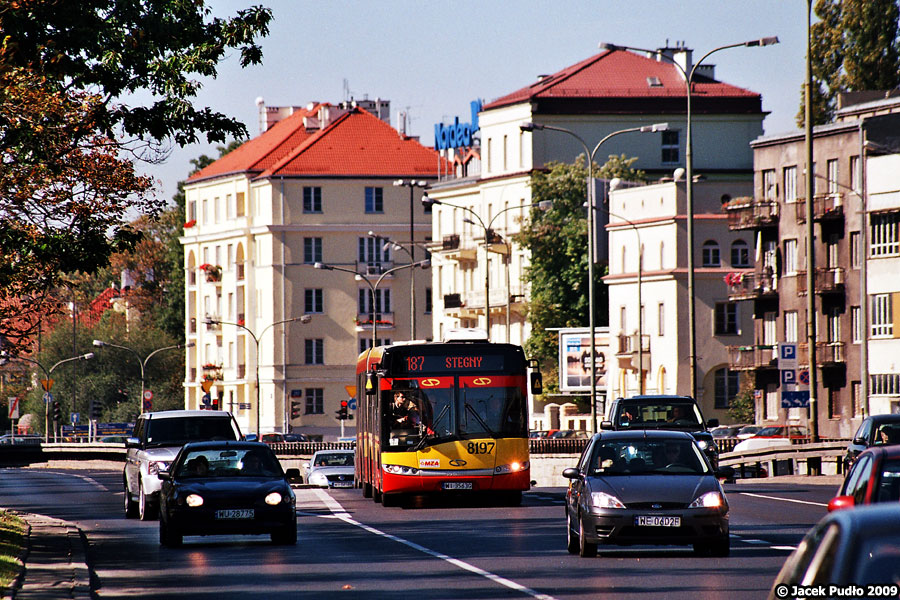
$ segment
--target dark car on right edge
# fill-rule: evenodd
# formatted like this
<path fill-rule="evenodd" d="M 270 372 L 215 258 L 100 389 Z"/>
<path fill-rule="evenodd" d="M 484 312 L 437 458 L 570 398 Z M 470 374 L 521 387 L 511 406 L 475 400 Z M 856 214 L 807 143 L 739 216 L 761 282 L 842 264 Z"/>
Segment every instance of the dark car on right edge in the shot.
<path fill-rule="evenodd" d="M 900 444 L 900 414 L 880 414 L 871 415 L 863 420 L 848 446 L 844 464 L 848 467 L 853 464 L 861 452 L 873 446 Z"/>
<path fill-rule="evenodd" d="M 608 430 L 625 431 L 655 429 L 687 432 L 691 434 L 712 465 L 713 469 L 718 468 L 718 449 L 709 430 L 719 425 L 717 418 L 705 422 L 697 402 L 691 396 L 665 395 L 639 395 L 628 398 L 618 398 L 612 402 L 609 414 L 610 420 L 601 422 L 601 429 Z"/>

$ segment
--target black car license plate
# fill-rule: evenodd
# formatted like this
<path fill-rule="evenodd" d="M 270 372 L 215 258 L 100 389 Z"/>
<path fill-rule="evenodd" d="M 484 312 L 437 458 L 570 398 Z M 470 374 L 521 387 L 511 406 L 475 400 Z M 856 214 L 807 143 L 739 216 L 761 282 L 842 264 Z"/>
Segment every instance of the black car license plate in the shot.
<path fill-rule="evenodd" d="M 681 527 L 681 516 L 675 516 L 643 515 L 643 516 L 635 516 L 635 525 L 641 527 Z"/>
<path fill-rule="evenodd" d="M 215 518 L 218 519 L 228 520 L 243 519 L 253 519 L 255 515 L 254 509 L 223 509 L 215 511 Z"/>
<path fill-rule="evenodd" d="M 442 489 L 447 490 L 473 490 L 473 482 L 444 482 L 442 485 Z"/>

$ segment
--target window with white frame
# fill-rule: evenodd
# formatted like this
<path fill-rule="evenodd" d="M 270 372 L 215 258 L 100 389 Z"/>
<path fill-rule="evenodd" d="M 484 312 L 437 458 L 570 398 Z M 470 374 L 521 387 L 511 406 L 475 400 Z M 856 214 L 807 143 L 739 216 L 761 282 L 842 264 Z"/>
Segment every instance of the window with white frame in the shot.
<path fill-rule="evenodd" d="M 324 291 L 320 288 L 310 288 L 304 290 L 304 313 L 314 313 L 319 314 L 324 313 Z"/>
<path fill-rule="evenodd" d="M 850 260 L 852 269 L 860 269 L 861 265 L 861 249 L 860 245 L 861 241 L 861 235 L 859 231 L 852 231 L 849 236 L 850 250 Z"/>
<path fill-rule="evenodd" d="M 841 341 L 841 329 L 840 320 L 841 312 L 838 307 L 829 307 L 826 312 L 827 325 L 826 336 L 826 342 L 837 342 Z"/>
<path fill-rule="evenodd" d="M 762 170 L 762 198 L 766 201 L 773 201 L 777 199 L 776 176 L 776 171 L 773 169 Z"/>
<path fill-rule="evenodd" d="M 658 336 L 662 337 L 665 333 L 665 305 L 661 301 L 658 305 Z"/>
<path fill-rule="evenodd" d="M 852 343 L 861 343 L 862 337 L 861 306 L 851 306 L 850 312 L 851 316 L 851 337 Z"/>
<path fill-rule="evenodd" d="M 316 237 L 305 237 L 303 241 L 304 245 L 303 249 L 304 255 L 304 264 L 313 264 L 317 262 L 322 262 L 323 258 L 323 242 L 322 238 Z"/>
<path fill-rule="evenodd" d="M 880 213 L 873 213 L 870 217 L 870 253 L 871 257 L 893 256 L 900 254 L 900 212 L 884 212 Z"/>
<path fill-rule="evenodd" d="M 738 334 L 738 308 L 736 303 L 732 302 L 719 302 L 715 304 L 714 313 L 714 335 L 734 335 Z"/>
<path fill-rule="evenodd" d="M 373 266 L 378 266 L 385 262 L 390 262 L 390 245 L 386 245 L 385 239 L 377 236 L 358 237 L 358 261 Z"/>
<path fill-rule="evenodd" d="M 226 218 L 229 220 L 235 218 L 235 209 L 234 196 L 231 194 L 226 194 L 225 198 L 226 210 Z"/>
<path fill-rule="evenodd" d="M 714 380 L 715 389 L 714 400 L 716 409 L 724 409 L 730 407 L 730 401 L 736 397 L 739 392 L 740 382 L 740 372 L 727 369 L 728 368 L 720 368 L 715 371 Z"/>
<path fill-rule="evenodd" d="M 888 338 L 893 337 L 893 328 L 892 299 L 891 294 L 877 294 L 871 296 L 871 334 L 873 338 Z"/>
<path fill-rule="evenodd" d="M 748 244 L 742 240 L 736 240 L 732 243 L 731 250 L 731 265 L 735 268 L 746 268 L 750 266 L 750 253 Z"/>
<path fill-rule="evenodd" d="M 391 289 L 379 289 L 375 290 L 374 299 L 374 308 L 372 305 L 372 290 L 367 287 L 358 289 L 358 298 L 359 314 L 377 315 L 373 318 L 380 319 L 381 313 L 391 313 Z"/>
<path fill-rule="evenodd" d="M 798 258 L 797 254 L 798 240 L 794 239 L 786 239 L 784 242 L 784 275 L 795 275 L 797 272 Z"/>
<path fill-rule="evenodd" d="M 319 186 L 303 186 L 303 213 L 322 213 L 322 188 Z"/>
<path fill-rule="evenodd" d="M 384 212 L 383 201 L 383 188 L 379 187 L 365 187 L 365 213 L 370 214 L 378 214 Z"/>
<path fill-rule="evenodd" d="M 870 374 L 870 387 L 869 391 L 871 395 L 885 396 L 886 395 L 895 396 L 900 395 L 900 374 L 896 373 L 891 373 L 887 374 Z"/>
<path fill-rule="evenodd" d="M 720 252 L 718 243 L 711 240 L 709 240 L 703 243 L 701 251 L 701 261 L 703 267 L 716 267 L 720 266 Z"/>
<path fill-rule="evenodd" d="M 784 338 L 785 342 L 792 343 L 798 342 L 798 334 L 799 330 L 798 323 L 798 311 L 784 311 Z"/>
<path fill-rule="evenodd" d="M 676 164 L 680 162 L 680 143 L 678 130 L 668 130 L 662 132 L 661 141 L 661 162 L 665 164 Z"/>
<path fill-rule="evenodd" d="M 777 313 L 774 311 L 769 311 L 764 313 L 763 317 L 762 340 L 762 345 L 774 345 L 777 341 Z"/>
<path fill-rule="evenodd" d="M 305 388 L 305 414 L 324 414 L 324 388 Z"/>
<path fill-rule="evenodd" d="M 850 156 L 849 163 L 849 176 L 850 188 L 855 191 L 859 191 L 860 173 L 860 161 L 858 155 Z"/>
<path fill-rule="evenodd" d="M 797 200 L 797 166 L 791 166 L 783 168 L 784 192 L 784 203 L 795 203 Z"/>
<path fill-rule="evenodd" d="M 372 340 L 371 336 L 367 336 L 359 339 L 359 352 L 361 353 L 367 350 L 372 347 Z M 376 338 L 375 342 L 377 346 L 382 346 L 391 345 L 392 342 L 391 338 Z"/>
<path fill-rule="evenodd" d="M 830 159 L 826 161 L 827 177 L 827 192 L 830 194 L 834 194 L 838 193 L 838 180 L 839 172 L 837 159 Z"/>
<path fill-rule="evenodd" d="M 305 339 L 304 350 L 305 348 L 304 363 L 308 365 L 320 365 L 324 364 L 324 339 L 319 338 L 317 339 Z"/>

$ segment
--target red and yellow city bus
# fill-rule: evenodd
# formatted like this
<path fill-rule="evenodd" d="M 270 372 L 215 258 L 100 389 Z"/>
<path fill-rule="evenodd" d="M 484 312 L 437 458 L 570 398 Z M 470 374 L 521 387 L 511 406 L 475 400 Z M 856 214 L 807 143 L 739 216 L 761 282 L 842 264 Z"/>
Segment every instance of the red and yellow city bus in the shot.
<path fill-rule="evenodd" d="M 521 502 L 522 492 L 530 487 L 530 473 L 527 404 L 529 364 L 520 345 L 489 343 L 482 337 L 475 340 L 407 343 L 374 348 L 361 354 L 357 366 L 357 427 L 356 476 L 365 496 L 389 506 L 406 494 L 454 492 L 492 492 L 512 505 Z M 392 404 L 396 392 L 402 392 L 413 403 L 418 414 L 414 423 L 397 424 Z M 533 392 L 540 393 L 540 374 L 535 371 L 531 376 Z"/>

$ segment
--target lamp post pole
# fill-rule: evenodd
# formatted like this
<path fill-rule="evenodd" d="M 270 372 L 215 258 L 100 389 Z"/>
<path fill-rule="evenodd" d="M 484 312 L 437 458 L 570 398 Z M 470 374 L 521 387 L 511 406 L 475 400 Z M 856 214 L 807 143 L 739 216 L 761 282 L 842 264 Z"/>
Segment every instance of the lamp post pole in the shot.
<path fill-rule="evenodd" d="M 415 262 L 415 243 L 414 220 L 414 191 L 416 187 L 423 188 L 427 186 L 427 182 L 423 180 L 408 180 L 400 179 L 393 182 L 393 185 L 398 187 L 403 186 L 409 188 L 409 236 L 410 244 L 409 253 L 411 262 Z M 411 340 L 416 340 L 416 329 L 415 270 L 410 272 L 410 324 Z"/>
<path fill-rule="evenodd" d="M 402 244 L 395 241 L 388 237 L 378 235 L 373 231 L 368 231 L 368 235 L 378 240 L 384 240 L 385 242 L 382 249 L 386 249 L 390 247 L 404 252 L 410 257 L 410 263 L 415 262 L 414 249 L 418 244 L 414 242 L 409 243 L 410 249 Z M 411 280 L 410 299 L 410 314 L 412 315 L 410 329 L 410 340 L 416 340 L 416 334 L 415 303 L 414 269 L 410 275 Z"/>
<path fill-rule="evenodd" d="M 15 360 L 19 360 L 37 365 L 45 375 L 45 380 L 50 382 L 52 373 L 56 368 L 64 363 L 81 360 L 88 360 L 94 358 L 94 353 L 88 353 L 61 360 L 56 363 L 47 370 L 41 363 L 36 360 L 24 357 L 14 356 L 8 358 Z M 45 442 L 49 442 L 49 402 L 45 401 Z M 45 389 L 45 393 L 49 393 L 50 389 Z M 56 437 L 54 429 L 54 439 Z M 48 387 L 53 384 L 48 384 Z"/>
<path fill-rule="evenodd" d="M 511 210 L 536 207 L 545 210 L 549 209 L 552 203 L 547 201 L 518 206 L 511 206 L 503 209 L 496 213 L 486 225 L 479 215 L 471 208 L 433 199 L 426 196 L 421 199 L 424 205 L 431 206 L 435 204 L 459 209 L 467 212 L 477 219 L 477 223 L 469 219 L 464 219 L 464 222 L 481 227 L 484 234 L 485 260 L 485 281 L 484 285 L 485 301 L 486 331 L 489 341 L 491 336 L 490 301 L 490 271 L 489 266 L 490 246 L 493 232 L 492 225 L 499 216 Z"/>
<path fill-rule="evenodd" d="M 693 79 L 697 69 L 709 56 L 722 50 L 739 47 L 768 46 L 779 42 L 778 37 L 766 37 L 760 39 L 720 46 L 709 51 L 690 67 L 689 71 L 671 57 L 661 51 L 601 42 L 598 47 L 609 51 L 630 50 L 658 55 L 677 67 L 683 76 L 686 86 L 686 131 L 685 154 L 686 182 L 686 220 L 688 283 L 688 317 L 689 325 L 691 394 L 696 400 L 698 387 L 697 382 L 697 365 L 695 305 L 694 228 L 692 134 L 692 93 Z"/>
<path fill-rule="evenodd" d="M 596 364 L 595 321 L 594 306 L 595 302 L 594 279 L 594 262 L 595 258 L 594 239 L 595 234 L 594 215 L 595 204 L 594 200 L 593 169 L 594 155 L 605 142 L 613 137 L 627 133 L 635 132 L 642 133 L 668 131 L 668 123 L 660 123 L 647 126 L 628 128 L 612 132 L 601 139 L 591 151 L 585 141 L 576 133 L 570 129 L 531 122 L 525 122 L 520 125 L 520 130 L 531 132 L 544 129 L 568 134 L 578 140 L 584 150 L 587 161 L 588 175 L 587 189 L 586 193 L 588 209 L 587 223 L 588 227 L 588 295 L 589 317 L 590 355 L 590 385 L 592 433 L 597 433 L 597 415 Z M 640 364 L 638 373 L 641 379 L 643 376 Z M 637 312 L 640 316 L 640 304 Z"/>

